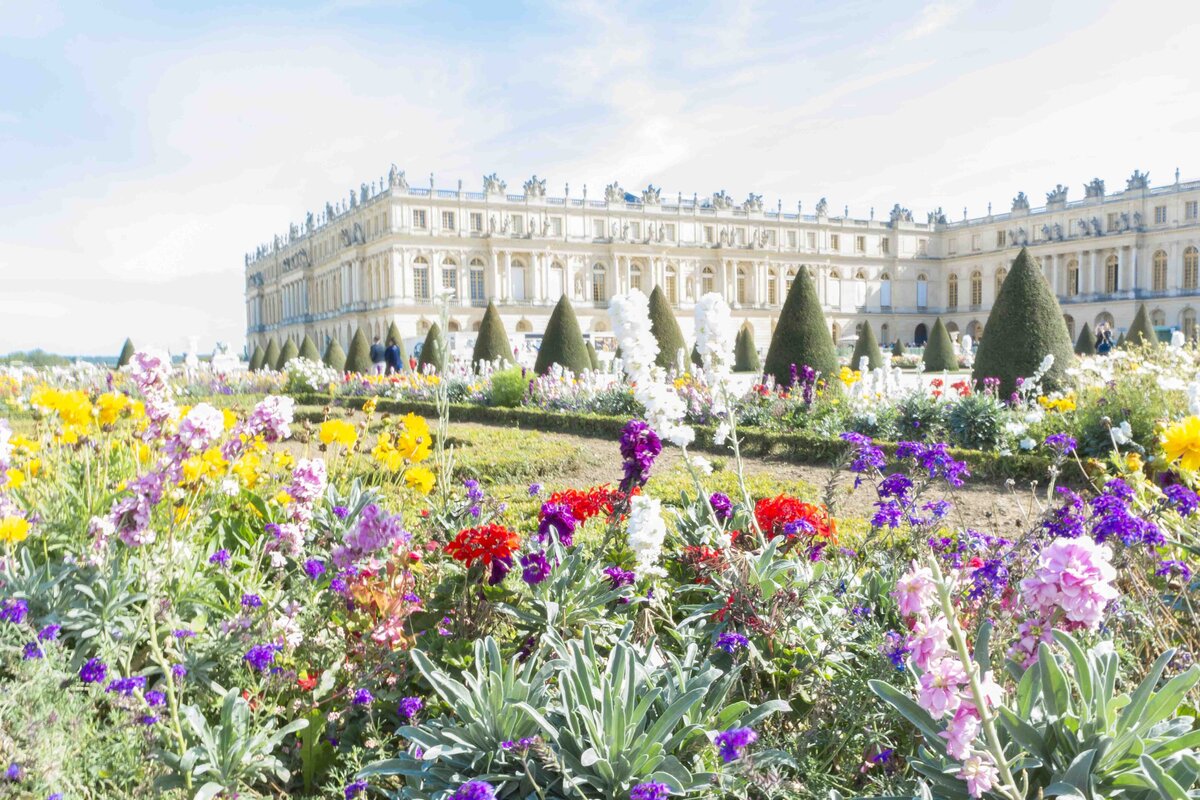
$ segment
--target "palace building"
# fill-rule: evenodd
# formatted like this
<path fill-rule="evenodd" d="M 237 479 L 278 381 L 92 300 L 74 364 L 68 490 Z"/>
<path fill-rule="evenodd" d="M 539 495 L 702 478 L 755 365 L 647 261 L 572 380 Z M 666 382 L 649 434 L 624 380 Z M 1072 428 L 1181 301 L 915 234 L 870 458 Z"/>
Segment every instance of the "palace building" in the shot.
<path fill-rule="evenodd" d="M 723 191 L 706 197 L 667 196 L 653 185 L 634 195 L 614 182 L 597 197 L 567 188 L 562 197 L 546 196 L 546 182 L 534 176 L 515 194 L 495 174 L 484 178 L 482 191 L 413 187 L 394 165 L 388 175 L 307 219 L 245 257 L 248 347 L 311 335 L 321 349 L 333 337 L 346 347 L 358 326 L 370 337 L 384 335 L 393 320 L 408 341 L 422 336 L 439 314 L 441 296 L 450 293 L 450 347 L 470 347 L 489 299 L 495 300 L 514 346 L 541 335 L 555 302 L 565 293 L 573 303 L 585 334 L 602 343 L 612 339 L 607 307 L 613 294 L 661 286 L 674 307 L 686 337 L 691 337 L 692 307 L 701 294 L 716 291 L 727 297 L 737 319 L 752 324 L 760 348 L 766 346 L 797 269 L 807 268 L 814 279 L 835 341 L 852 341 L 857 323 L 870 319 L 881 342 L 922 343 L 939 315 L 950 329 L 979 339 L 990 308 L 1017 250 L 1026 245 L 1057 295 L 1073 339 L 1085 322 L 1124 330 L 1143 301 L 1157 327 L 1178 329 L 1194 339 L 1200 299 L 1200 181 L 1151 187 L 1149 176 L 1135 170 L 1122 191 L 1108 193 L 1100 178 L 1085 185 L 1083 199 L 1068 200 L 1068 188 L 1058 184 L 1038 209 L 1020 192 L 1007 212 L 952 222 L 938 209 L 921 222 L 897 204 L 885 218 L 858 219 L 836 214 L 823 199 L 810 211 L 765 207 L 759 194 L 737 202 Z"/>

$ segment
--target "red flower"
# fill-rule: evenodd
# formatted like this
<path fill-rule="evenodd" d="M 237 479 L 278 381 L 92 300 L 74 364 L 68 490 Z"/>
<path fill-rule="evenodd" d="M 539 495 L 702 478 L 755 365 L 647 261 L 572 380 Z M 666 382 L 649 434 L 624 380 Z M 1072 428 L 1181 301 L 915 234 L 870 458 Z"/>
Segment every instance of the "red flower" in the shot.
<path fill-rule="evenodd" d="M 517 534 L 501 525 L 490 524 L 484 526 L 463 530 L 450 542 L 445 547 L 446 552 L 469 568 L 476 563 L 490 565 L 497 560 L 511 562 L 513 553 L 519 546 L 520 542 Z"/>
<path fill-rule="evenodd" d="M 824 539 L 831 543 L 836 543 L 837 538 L 836 525 L 823 506 L 806 503 L 795 498 L 783 495 L 777 497 L 760 499 L 755 505 L 755 518 L 760 528 L 767 537 L 772 538 L 782 535 Z"/>
<path fill-rule="evenodd" d="M 721 570 L 725 565 L 724 554 L 722 550 L 703 546 L 688 546 L 684 548 L 683 561 L 700 573 Z"/>
<path fill-rule="evenodd" d="M 951 387 L 958 391 L 959 397 L 968 397 L 971 393 L 971 386 L 969 382 L 964 380 L 961 380 L 952 384 Z"/>
<path fill-rule="evenodd" d="M 297 686 L 304 691 L 311 691 L 316 688 L 319 678 L 319 673 L 315 672 L 309 673 L 303 671 L 297 679 Z"/>
<path fill-rule="evenodd" d="M 606 517 L 613 513 L 614 505 L 625 497 L 624 493 L 610 487 L 606 484 L 585 490 L 567 489 L 552 493 L 548 499 L 547 503 L 561 503 L 567 505 L 575 519 L 581 523 L 595 516 L 602 514 Z"/>

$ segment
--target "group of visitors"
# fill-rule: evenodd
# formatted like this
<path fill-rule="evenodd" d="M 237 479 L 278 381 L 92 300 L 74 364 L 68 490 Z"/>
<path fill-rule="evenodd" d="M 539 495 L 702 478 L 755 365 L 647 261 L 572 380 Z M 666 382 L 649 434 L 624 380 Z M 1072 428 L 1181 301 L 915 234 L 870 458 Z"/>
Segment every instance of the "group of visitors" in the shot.
<path fill-rule="evenodd" d="M 389 337 L 386 347 L 380 342 L 380 337 L 376 336 L 370 348 L 370 356 L 373 366 L 374 374 L 380 375 L 397 373 L 403 371 L 404 367 L 401 360 L 401 352 L 399 344 L 394 338 Z"/>
<path fill-rule="evenodd" d="M 1111 325 L 1103 323 L 1097 327 L 1096 336 L 1096 353 L 1103 355 L 1107 354 L 1114 348 L 1116 343 L 1113 338 Z"/>

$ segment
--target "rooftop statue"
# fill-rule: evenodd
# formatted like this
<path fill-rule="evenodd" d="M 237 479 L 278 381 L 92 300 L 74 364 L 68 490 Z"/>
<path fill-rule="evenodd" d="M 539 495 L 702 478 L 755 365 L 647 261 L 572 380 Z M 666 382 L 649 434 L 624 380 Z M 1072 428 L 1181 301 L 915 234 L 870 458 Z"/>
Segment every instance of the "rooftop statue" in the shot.
<path fill-rule="evenodd" d="M 1029 211 L 1030 205 L 1027 197 L 1024 192 L 1018 192 L 1018 193 L 1012 202 L 1011 211 Z"/>
<path fill-rule="evenodd" d="M 743 204 L 743 209 L 748 212 L 761 212 L 763 208 L 762 196 L 750 193 L 747 199 Z"/>
<path fill-rule="evenodd" d="M 927 222 L 929 225 L 942 224 L 947 224 L 947 218 L 942 208 L 938 207 L 935 211 L 928 212 L 927 217 Z"/>
<path fill-rule="evenodd" d="M 818 202 L 816 206 L 816 216 L 821 217 L 828 216 L 828 203 L 826 198 L 822 197 Z"/>
<path fill-rule="evenodd" d="M 1057 184 L 1055 189 L 1046 194 L 1046 200 L 1048 205 L 1053 204 L 1066 203 L 1067 199 L 1068 189 L 1061 184 Z"/>
<path fill-rule="evenodd" d="M 1097 177 L 1085 185 L 1085 197 L 1090 199 L 1093 198 L 1103 198 L 1105 194 L 1105 182 L 1101 179 Z"/>
<path fill-rule="evenodd" d="M 605 200 L 609 203 L 620 203 L 625 202 L 625 192 L 618 182 L 613 182 L 605 187 Z"/>
<path fill-rule="evenodd" d="M 1149 173 L 1143 173 L 1139 170 L 1135 169 L 1129 179 L 1127 179 L 1127 190 L 1136 190 L 1149 188 L 1150 182 L 1149 177 Z"/>
<path fill-rule="evenodd" d="M 642 191 L 641 196 L 643 204 L 648 205 L 660 205 L 660 189 L 653 186 L 653 184 L 649 184 L 646 189 Z"/>
<path fill-rule="evenodd" d="M 493 172 L 492 174 L 483 176 L 484 189 L 484 193 L 488 195 L 502 195 L 506 193 L 507 184 L 502 180 Z"/>
<path fill-rule="evenodd" d="M 913 222 L 913 216 L 911 211 L 907 208 L 902 207 L 897 203 L 892 207 L 889 217 L 889 221 L 894 224 L 898 222 Z"/>
<path fill-rule="evenodd" d="M 523 184 L 524 194 L 527 199 L 544 198 L 546 193 L 546 179 L 539 180 L 535 174 Z"/>

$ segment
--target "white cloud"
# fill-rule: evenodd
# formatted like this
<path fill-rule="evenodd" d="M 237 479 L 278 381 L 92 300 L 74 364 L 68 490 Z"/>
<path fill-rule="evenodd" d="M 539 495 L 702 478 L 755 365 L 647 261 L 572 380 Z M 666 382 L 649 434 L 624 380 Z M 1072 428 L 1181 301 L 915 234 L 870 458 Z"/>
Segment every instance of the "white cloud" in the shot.
<path fill-rule="evenodd" d="M 962 0 L 931 0 L 922 7 L 917 19 L 912 25 L 900 33 L 898 38 L 903 41 L 911 42 L 929 36 L 950 26 L 971 4 Z"/>

